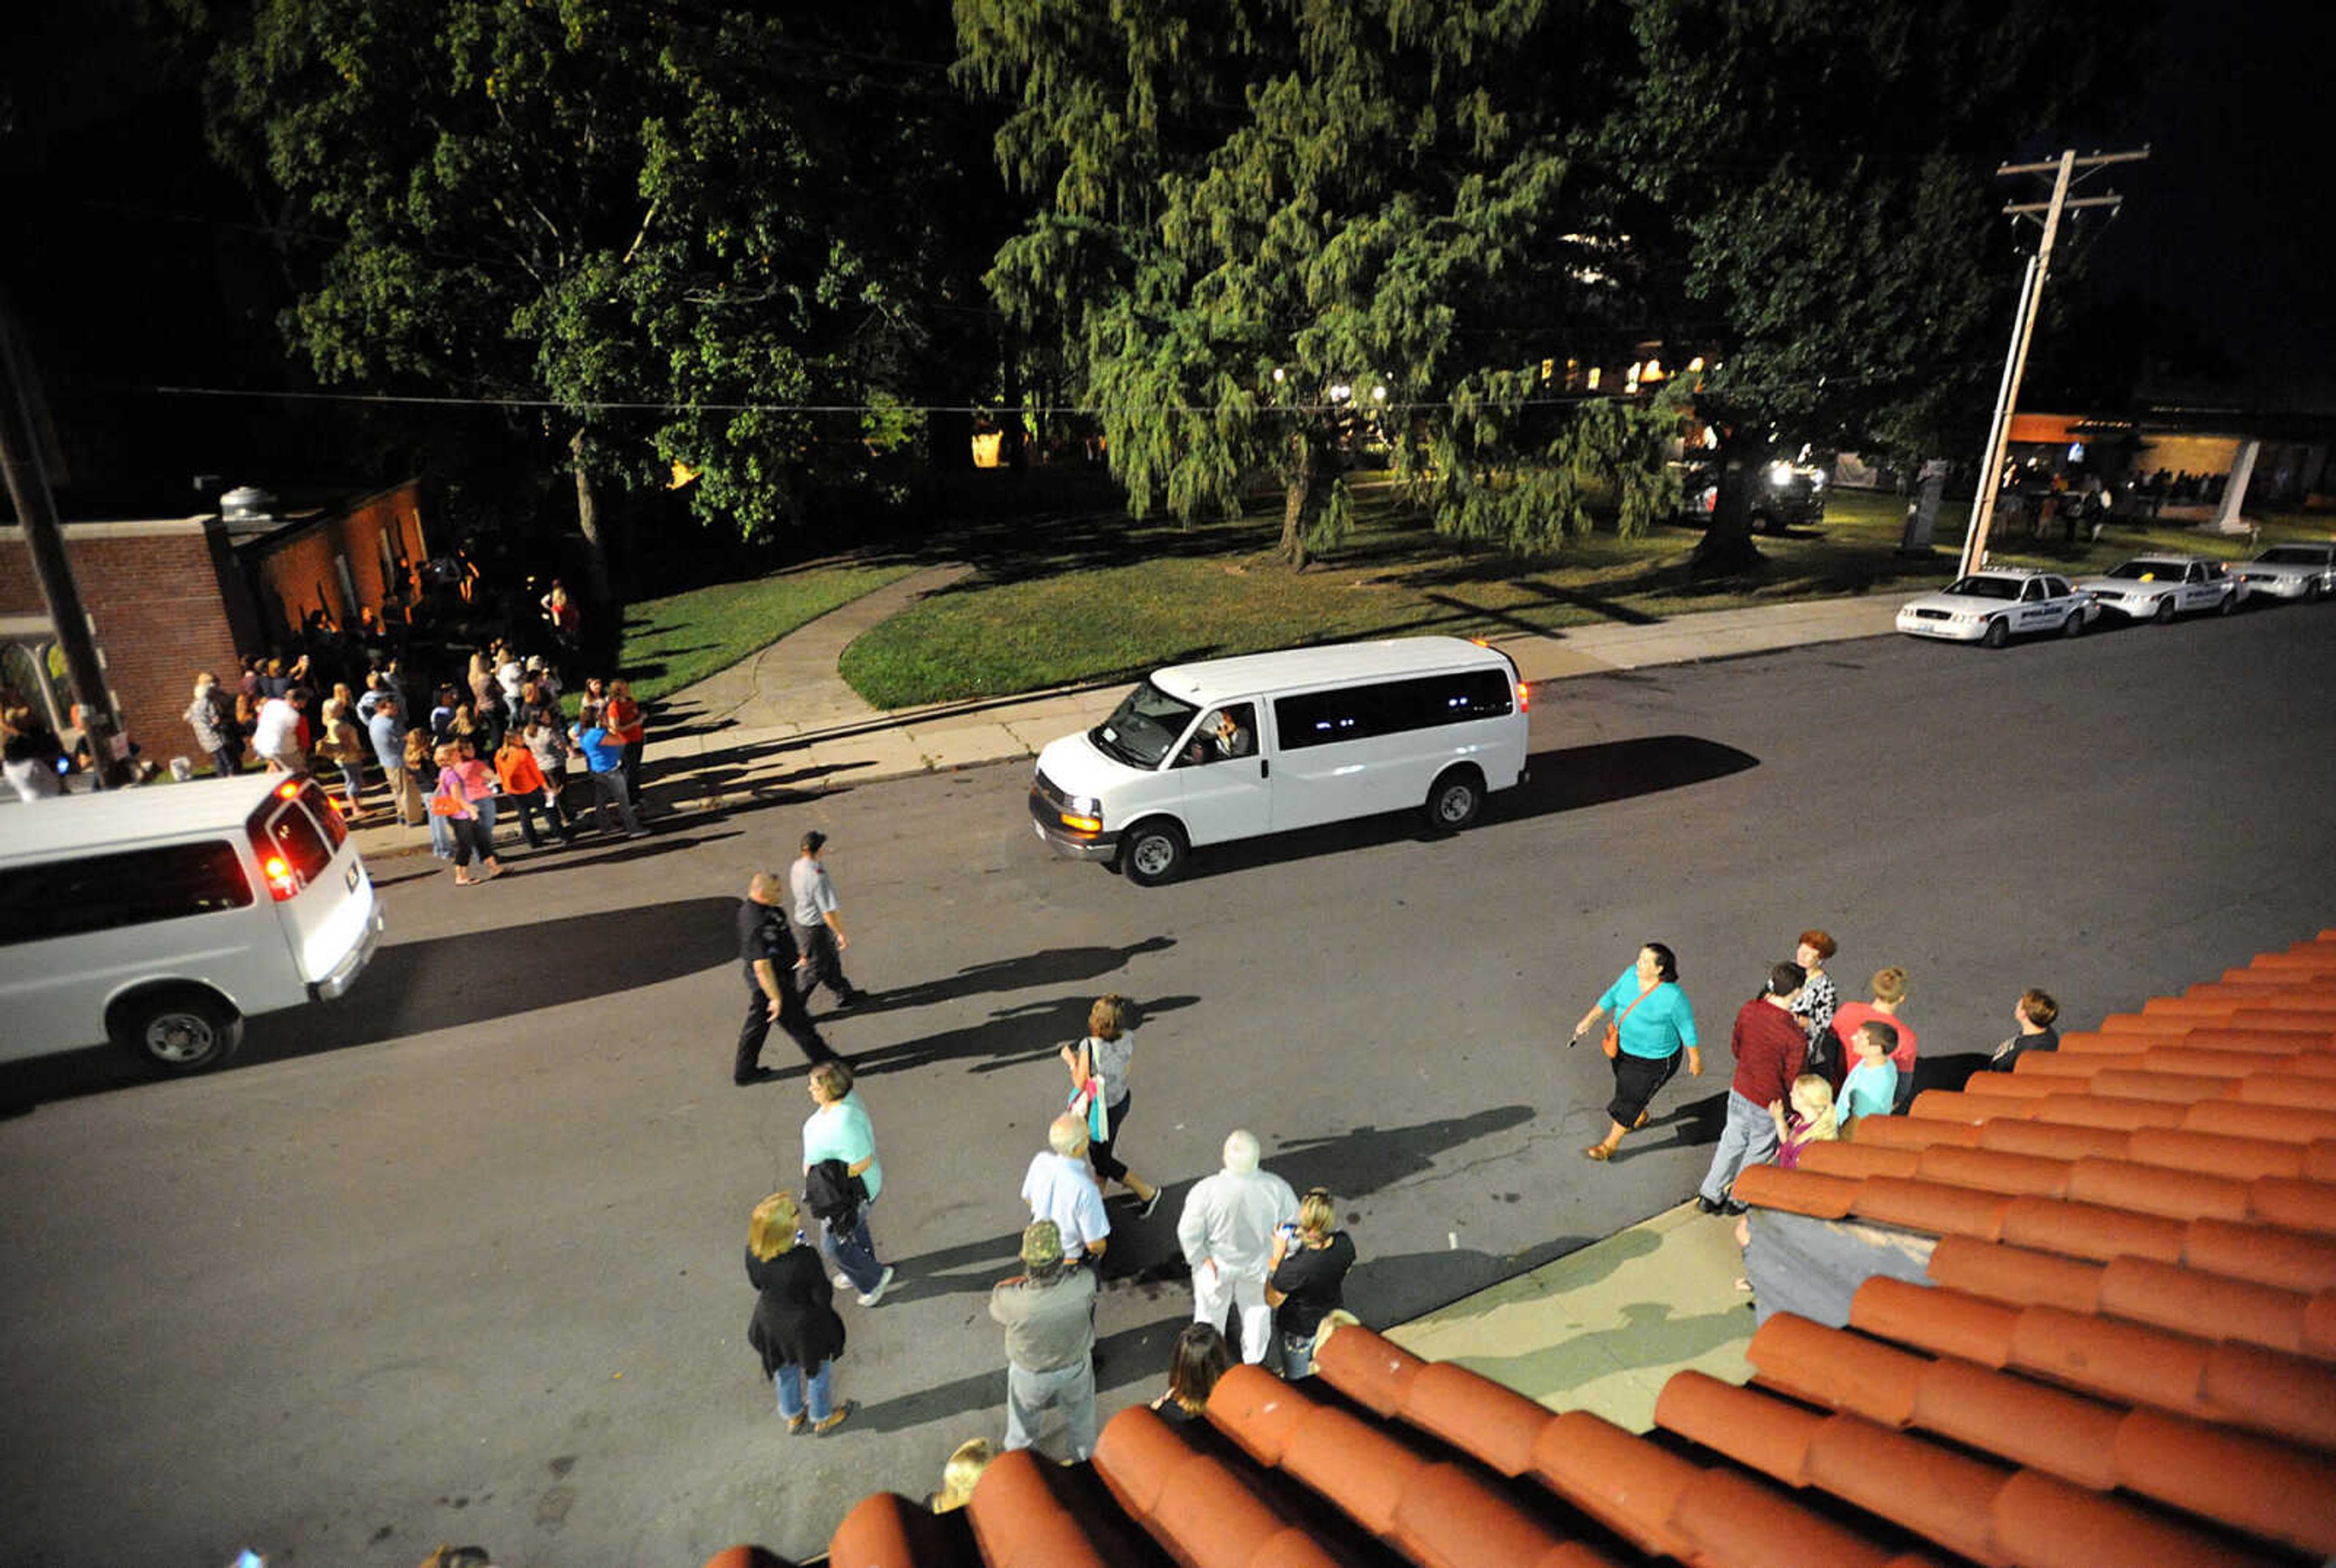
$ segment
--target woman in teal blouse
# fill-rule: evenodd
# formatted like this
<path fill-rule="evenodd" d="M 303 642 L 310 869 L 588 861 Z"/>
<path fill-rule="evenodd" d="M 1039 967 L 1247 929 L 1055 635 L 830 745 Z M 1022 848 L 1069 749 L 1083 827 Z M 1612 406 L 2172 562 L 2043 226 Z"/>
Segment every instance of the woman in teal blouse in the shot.
<path fill-rule="evenodd" d="M 1624 971 L 1578 1023 L 1570 1042 L 1577 1044 L 1605 1013 L 1619 1020 L 1619 1052 L 1612 1063 L 1616 1091 L 1607 1108 L 1611 1125 L 1603 1141 L 1584 1150 L 1585 1157 L 1601 1163 L 1610 1160 L 1627 1131 L 1645 1125 L 1651 1096 L 1676 1073 L 1683 1055 L 1690 1076 L 1700 1076 L 1703 1069 L 1690 1005 L 1679 985 L 1676 955 L 1663 943 L 1650 942 L 1642 947 L 1632 968 Z"/>

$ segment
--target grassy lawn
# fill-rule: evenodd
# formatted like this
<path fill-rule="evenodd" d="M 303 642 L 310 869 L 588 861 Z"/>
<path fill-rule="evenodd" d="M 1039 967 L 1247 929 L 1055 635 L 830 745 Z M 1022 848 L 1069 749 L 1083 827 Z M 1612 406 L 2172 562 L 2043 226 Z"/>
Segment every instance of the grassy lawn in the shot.
<path fill-rule="evenodd" d="M 1705 609 L 1873 592 L 1914 592 L 1952 577 L 1963 510 L 1951 502 L 1936 549 L 1928 558 L 1899 556 L 1904 502 L 1889 493 L 1842 491 L 1830 497 L 1825 527 L 1760 541 L 1766 568 L 1752 576 L 1698 579 L 1689 568 L 1699 531 L 1669 526 L 1633 541 L 1601 533 L 1569 543 L 1562 558 L 1533 562 L 1444 540 L 1405 513 L 1389 487 L 1363 492 L 1353 537 L 1301 575 L 1274 562 L 1278 506 L 1233 521 L 1180 528 L 1096 513 L 962 541 L 978 573 L 858 638 L 842 658 L 843 678 L 880 708 L 1004 694 L 1130 676 L 1164 663 L 1323 641 L 1431 632 L 1476 636 L 1555 628 L 1602 620 L 1641 622 Z M 2246 546 L 2172 527 L 2117 527 L 2073 550 L 2001 538 L 1996 560 L 2079 570 L 2108 565 L 2140 549 L 2179 549 L 2236 556 Z"/>
<path fill-rule="evenodd" d="M 908 563 L 869 564 L 849 562 L 810 565 L 748 580 L 718 584 L 628 607 L 618 667 L 632 682 L 636 696 L 645 701 L 667 695 L 739 662 L 807 622 L 909 574 L 915 567 Z"/>

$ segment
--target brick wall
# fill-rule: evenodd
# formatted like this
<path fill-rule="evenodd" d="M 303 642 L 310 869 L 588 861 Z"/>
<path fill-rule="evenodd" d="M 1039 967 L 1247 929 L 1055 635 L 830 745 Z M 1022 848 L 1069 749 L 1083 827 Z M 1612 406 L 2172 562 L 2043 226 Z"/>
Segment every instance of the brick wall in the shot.
<path fill-rule="evenodd" d="M 419 511 L 417 482 L 411 481 L 366 497 L 341 512 L 245 544 L 241 549 L 258 597 L 266 642 L 290 647 L 305 615 L 322 608 L 344 630 L 354 627 L 360 606 L 380 609 L 384 600 L 384 543 L 392 571 L 420 563 L 427 555 Z M 337 563 L 346 560 L 349 582 L 345 585 Z M 355 603 L 346 589 L 355 588 Z"/>
<path fill-rule="evenodd" d="M 221 589 L 215 520 L 67 524 L 63 531 L 81 595 L 92 618 L 108 682 L 130 735 L 158 762 L 177 755 L 196 755 L 192 734 L 181 720 L 198 668 L 209 668 L 231 685 L 238 651 Z M 45 617 L 45 609 L 21 529 L 0 527 L 0 618 Z"/>

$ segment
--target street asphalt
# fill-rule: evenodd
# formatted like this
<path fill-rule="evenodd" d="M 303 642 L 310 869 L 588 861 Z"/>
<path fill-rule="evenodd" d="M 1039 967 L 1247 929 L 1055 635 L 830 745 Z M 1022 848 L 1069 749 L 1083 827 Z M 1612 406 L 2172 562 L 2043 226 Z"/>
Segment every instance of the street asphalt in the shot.
<path fill-rule="evenodd" d="M 1602 1125 L 1603 1060 L 1562 1044 L 1571 1023 L 1649 938 L 1673 945 L 1708 1044 L 1806 925 L 1834 930 L 1844 997 L 1883 963 L 1905 965 L 1926 1059 L 1985 1051 L 2023 986 L 2052 989 L 2073 1028 L 2327 926 L 2336 819 L 2336 610 L 2282 609 L 1989 652 L 1884 637 L 1582 676 L 1536 689 L 1532 781 L 1457 839 L 1385 818 L 1201 855 L 1186 881 L 1153 891 L 1047 854 L 1029 831 L 1025 763 L 950 769 L 848 788 L 823 774 L 665 816 L 651 839 L 511 858 L 514 876 L 460 892 L 426 855 L 378 862 L 392 934 L 372 970 L 343 1002 L 256 1022 L 237 1065 L 194 1081 L 141 1083 L 103 1052 L 48 1060 L 0 1078 L 9 1343 L 0 1394 L 22 1434 L 0 1489 L 0 1561 L 64 1564 L 225 1562 L 247 1545 L 281 1564 L 412 1565 L 440 1542 L 482 1542 L 509 1568 L 692 1567 L 735 1540 L 810 1556 L 865 1491 L 925 1492 L 957 1441 L 1002 1432 L 1001 1346 L 982 1301 L 1011 1263 L 1020 1174 L 1067 1086 L 1053 1055 L 1106 989 L 1144 1006 L 1123 1155 L 1171 1193 L 1154 1219 L 1120 1221 L 1100 1317 L 1105 1411 L 1153 1394 L 1191 1297 L 1174 1260 L 1173 1211 L 1233 1125 L 1251 1126 L 1292 1183 L 1330 1186 L 1363 1254 L 1348 1294 L 1367 1322 L 1398 1324 L 1676 1205 L 1703 1170 L 1728 1063 L 1664 1091 L 1654 1125 L 1608 1167 L 1580 1156 Z M 861 1408 L 833 1437 L 788 1439 L 745 1342 L 744 1226 L 755 1200 L 797 1177 L 803 1079 L 733 1088 L 728 1050 L 743 997 L 728 921 L 750 870 L 781 866 L 810 826 L 825 829 L 866 1008 L 826 1026 L 861 1066 L 887 1174 L 872 1227 L 902 1284 L 881 1308 L 842 1307 L 852 1339 L 837 1383 Z M 1668 1326 L 1685 1352 L 1730 1327 L 1689 1319 Z"/>

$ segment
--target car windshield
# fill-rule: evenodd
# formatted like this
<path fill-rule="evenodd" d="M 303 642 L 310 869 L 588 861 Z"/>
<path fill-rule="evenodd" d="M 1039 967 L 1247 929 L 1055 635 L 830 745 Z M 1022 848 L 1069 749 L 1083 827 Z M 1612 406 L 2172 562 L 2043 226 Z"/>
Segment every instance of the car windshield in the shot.
<path fill-rule="evenodd" d="M 1947 591 L 1957 596 L 2004 600 L 2012 600 L 2018 599 L 2021 587 L 2020 580 L 1994 576 L 1976 575 L 1962 579 L 1952 585 Z"/>
<path fill-rule="evenodd" d="M 1107 721 L 1088 733 L 1090 741 L 1100 750 L 1130 765 L 1148 769 L 1156 769 L 1189 726 L 1198 709 L 1164 693 L 1147 680 L 1132 690 Z"/>
<path fill-rule="evenodd" d="M 2131 580 L 2162 579 L 2180 581 L 2184 572 L 2183 562 L 2140 559 L 2122 563 L 2107 574 L 2109 578 Z"/>
<path fill-rule="evenodd" d="M 2329 559 L 2329 551 L 2307 546 L 2280 546 L 2264 551 L 2256 560 L 2264 564 L 2291 564 L 2316 566 L 2325 564 Z"/>

